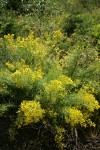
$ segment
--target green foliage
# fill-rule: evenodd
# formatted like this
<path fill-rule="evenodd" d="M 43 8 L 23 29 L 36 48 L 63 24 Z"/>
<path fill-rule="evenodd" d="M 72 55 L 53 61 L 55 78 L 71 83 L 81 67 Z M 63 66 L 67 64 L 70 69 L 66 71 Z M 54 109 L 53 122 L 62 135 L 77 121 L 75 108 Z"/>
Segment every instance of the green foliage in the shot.
<path fill-rule="evenodd" d="M 2 12 L 1 16 L 0 14 L 0 37 L 8 34 L 15 34 L 16 37 L 18 30 L 19 32 L 20 27 L 15 19 L 15 17 L 16 17 L 14 12 L 13 11 L 7 12 L 3 11 L 5 12 Z"/>
<path fill-rule="evenodd" d="M 8 103 L 4 103 L 6 104 L 0 104 L 0 117 L 4 116 L 7 111 L 9 111 L 10 108 L 14 107 L 14 104 Z"/>

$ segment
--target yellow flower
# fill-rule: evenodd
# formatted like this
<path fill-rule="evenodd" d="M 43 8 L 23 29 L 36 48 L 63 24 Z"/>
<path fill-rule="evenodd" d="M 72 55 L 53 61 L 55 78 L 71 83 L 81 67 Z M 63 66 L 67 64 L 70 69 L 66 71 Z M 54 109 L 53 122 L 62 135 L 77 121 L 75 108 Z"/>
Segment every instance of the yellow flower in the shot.
<path fill-rule="evenodd" d="M 62 38 L 63 36 L 63 35 L 60 30 L 60 29 L 54 32 L 54 37 L 58 39 L 58 40 Z"/>
<path fill-rule="evenodd" d="M 57 80 L 52 80 L 49 85 L 46 86 L 46 90 L 47 94 L 49 92 L 55 91 L 56 92 L 63 91 L 64 89 L 64 88 L 61 81 Z"/>
<path fill-rule="evenodd" d="M 33 84 L 35 80 L 35 76 L 33 71 L 29 68 L 25 66 L 21 66 L 23 67 L 19 69 L 15 71 L 15 72 L 11 74 L 11 77 L 13 81 L 18 88 L 23 88 L 32 89 L 33 88 Z"/>
<path fill-rule="evenodd" d="M 13 64 L 9 62 L 7 62 L 6 65 L 12 72 L 15 68 Z"/>
<path fill-rule="evenodd" d="M 75 108 L 68 108 L 66 109 L 67 115 L 65 117 L 66 122 L 71 124 L 71 126 L 75 126 L 79 124 L 83 126 L 86 126 L 84 117 L 81 111 Z"/>
<path fill-rule="evenodd" d="M 74 85 L 74 84 L 71 78 L 68 77 L 64 75 L 60 75 L 62 76 L 59 76 L 59 80 L 61 81 L 63 85 Z"/>
<path fill-rule="evenodd" d="M 41 68 L 39 68 L 36 72 L 35 74 L 37 79 L 42 79 L 43 78 L 43 74 L 45 73 L 43 73 Z"/>
<path fill-rule="evenodd" d="M 89 110 L 87 111 L 93 112 L 94 110 L 95 109 L 99 109 L 100 107 L 98 102 L 92 94 L 88 93 L 83 89 L 81 89 L 78 93 L 79 102 L 82 103 L 83 106 Z"/>
<path fill-rule="evenodd" d="M 30 101 L 24 100 L 21 104 L 19 109 L 17 113 L 18 113 L 18 117 L 19 117 L 16 122 L 17 126 L 20 127 L 23 125 L 27 125 L 32 123 L 36 123 L 41 119 L 43 118 L 45 111 L 45 110 L 41 108 L 40 103 L 34 100 L 35 101 L 31 100 Z M 20 116 L 23 112 L 22 118 L 21 120 Z"/>

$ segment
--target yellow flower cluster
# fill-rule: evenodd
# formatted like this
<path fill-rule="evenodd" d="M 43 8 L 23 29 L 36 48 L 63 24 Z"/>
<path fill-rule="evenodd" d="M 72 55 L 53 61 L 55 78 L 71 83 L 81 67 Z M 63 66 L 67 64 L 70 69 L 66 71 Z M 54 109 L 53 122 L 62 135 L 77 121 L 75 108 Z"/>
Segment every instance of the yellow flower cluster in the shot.
<path fill-rule="evenodd" d="M 57 78 L 59 79 L 51 80 L 50 83 L 45 85 L 45 89 L 46 93 L 45 94 L 47 95 L 47 99 L 51 102 L 51 104 L 55 103 L 58 99 L 61 100 L 59 99 L 64 99 L 64 98 L 68 91 L 68 87 L 67 89 L 66 86 L 72 84 L 73 85 L 74 84 L 72 80 L 70 80 L 72 79 L 64 75 L 61 75 Z"/>
<path fill-rule="evenodd" d="M 74 84 L 72 80 L 70 80 L 72 79 L 64 75 L 60 75 L 62 76 L 59 76 L 59 78 L 55 80 L 51 80 L 51 82 L 45 87 L 47 88 L 45 88 L 47 93 L 49 93 L 53 91 L 54 93 L 54 91 L 57 92 L 64 91 L 65 90 L 65 86 L 68 85 L 72 84 L 73 85 Z"/>
<path fill-rule="evenodd" d="M 89 92 L 90 93 L 94 93 L 94 88 L 91 83 L 91 81 L 88 85 L 84 85 L 83 88 L 85 90 Z"/>
<path fill-rule="evenodd" d="M 14 65 L 16 69 L 21 69 L 23 67 L 24 68 L 28 67 L 29 69 L 29 65 L 27 65 L 26 66 L 25 61 L 26 60 L 22 59 L 21 60 L 17 62 L 13 62 L 13 66 Z"/>
<path fill-rule="evenodd" d="M 49 85 L 46 86 L 46 90 L 47 94 L 49 92 L 55 91 L 56 92 L 63 91 L 64 89 L 62 82 L 58 80 L 52 80 Z"/>
<path fill-rule="evenodd" d="M 60 82 L 61 81 L 64 86 L 69 85 L 74 85 L 74 84 L 71 78 L 68 77 L 64 75 L 61 75 L 59 78 Z"/>
<path fill-rule="evenodd" d="M 33 102 L 33 100 L 27 101 L 26 100 L 22 102 L 19 109 L 17 113 L 18 113 L 18 117 L 19 117 L 16 122 L 16 123 L 19 128 L 23 125 L 27 125 L 32 123 L 36 123 L 40 121 L 39 120 L 43 118 L 45 111 L 45 110 L 41 108 L 40 103 L 34 100 Z"/>
<path fill-rule="evenodd" d="M 63 36 L 63 35 L 60 30 L 61 29 L 57 30 L 54 32 L 54 38 L 57 38 L 55 39 L 60 40 Z"/>
<path fill-rule="evenodd" d="M 13 74 L 12 72 L 11 77 L 13 81 L 18 88 L 27 88 L 31 89 L 33 86 L 34 80 L 35 82 L 35 77 L 33 71 L 29 68 L 22 68 L 18 70 L 16 70 Z"/>
<path fill-rule="evenodd" d="M 52 80 L 49 84 L 45 86 L 45 90 L 47 92 L 45 94 L 47 95 L 47 99 L 49 100 L 51 104 L 53 104 L 57 101 L 58 97 L 59 99 L 64 97 L 64 93 L 65 89 L 63 86 L 62 82 L 58 80 Z"/>
<path fill-rule="evenodd" d="M 93 112 L 94 110 L 95 109 L 99 109 L 100 107 L 98 101 L 96 101 L 95 97 L 91 94 L 86 92 L 84 89 L 81 89 L 78 93 L 79 103 L 82 103 L 83 106 L 89 110 L 87 111 Z"/>
<path fill-rule="evenodd" d="M 23 65 L 23 66 L 15 71 L 16 72 L 11 73 L 11 78 L 12 80 L 18 88 L 21 88 L 32 89 L 34 84 L 35 80 L 42 79 L 43 71 L 42 73 L 42 69 L 41 71 L 40 69 L 36 71 L 32 71 L 32 69 L 30 69 L 28 65 Z"/>
<path fill-rule="evenodd" d="M 15 67 L 12 63 L 8 62 L 6 62 L 6 66 L 7 66 L 9 70 L 13 71 L 15 68 Z"/>
<path fill-rule="evenodd" d="M 13 40 L 14 36 L 14 34 L 7 34 L 9 35 L 4 35 L 4 39 L 11 40 Z"/>
<path fill-rule="evenodd" d="M 66 122 L 71 124 L 72 128 L 73 127 L 79 124 L 83 126 L 86 126 L 84 117 L 81 111 L 75 108 L 69 108 L 65 110 L 67 113 L 67 115 L 65 117 Z"/>
<path fill-rule="evenodd" d="M 34 72 L 36 77 L 36 79 L 42 79 L 44 74 L 41 68 L 38 68 L 38 70 Z"/>
<path fill-rule="evenodd" d="M 46 56 L 47 56 L 47 52 L 46 45 L 44 47 L 44 45 L 38 38 L 34 38 L 33 33 L 29 32 L 31 33 L 28 35 L 29 36 L 25 38 L 17 37 L 17 39 L 14 39 L 14 35 L 13 34 L 11 35 L 9 34 L 4 36 L 4 37 L 6 40 L 6 51 L 7 49 L 10 53 L 10 55 L 14 57 L 15 55 L 18 58 L 27 60 L 28 62 L 32 63 L 33 57 L 36 64 L 36 66 L 38 62 L 39 63 L 41 64 L 42 60 L 43 62 Z"/>

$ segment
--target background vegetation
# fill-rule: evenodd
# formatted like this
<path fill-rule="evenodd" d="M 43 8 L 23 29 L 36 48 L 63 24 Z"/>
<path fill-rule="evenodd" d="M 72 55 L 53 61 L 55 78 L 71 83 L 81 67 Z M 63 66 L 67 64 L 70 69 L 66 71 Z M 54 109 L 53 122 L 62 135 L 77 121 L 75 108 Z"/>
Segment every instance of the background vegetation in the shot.
<path fill-rule="evenodd" d="M 0 137 L 1 141 L 0 146 L 0 150 L 33 150 L 31 149 L 39 150 L 43 149 L 44 150 L 83 150 L 96 150 L 100 148 L 100 118 L 99 120 L 100 112 L 100 45 L 100 0 L 58 0 L 4 0 L 6 1 L 1 0 L 0 3 Z"/>

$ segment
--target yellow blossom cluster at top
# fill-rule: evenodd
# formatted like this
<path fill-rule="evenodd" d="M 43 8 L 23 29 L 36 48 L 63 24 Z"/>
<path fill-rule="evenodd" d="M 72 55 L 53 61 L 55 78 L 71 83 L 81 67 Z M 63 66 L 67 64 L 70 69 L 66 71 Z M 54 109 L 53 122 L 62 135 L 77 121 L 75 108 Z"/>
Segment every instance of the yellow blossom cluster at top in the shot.
<path fill-rule="evenodd" d="M 31 101 L 24 100 L 20 105 L 20 107 L 17 113 L 18 113 L 18 117 L 19 117 L 16 122 L 16 123 L 19 128 L 23 125 L 27 125 L 32 123 L 36 123 L 41 119 L 43 118 L 45 111 L 45 110 L 41 108 L 40 103 L 34 100 L 29 100 Z M 23 119 L 21 121 L 20 119 L 20 115 Z"/>
<path fill-rule="evenodd" d="M 39 40 L 39 38 L 34 38 L 34 36 L 32 32 L 30 32 L 30 34 L 25 38 L 19 37 L 18 36 L 15 40 L 14 37 L 13 33 L 12 35 L 9 34 L 4 36 L 4 38 L 6 41 L 6 49 L 10 54 L 12 57 L 16 57 L 15 56 L 20 59 L 24 59 L 31 63 L 32 63 L 33 57 L 35 61 L 36 60 L 37 63 L 40 62 L 44 61 L 45 57 L 46 57 L 48 52 L 46 48 L 46 45 L 43 44 L 42 41 Z"/>

